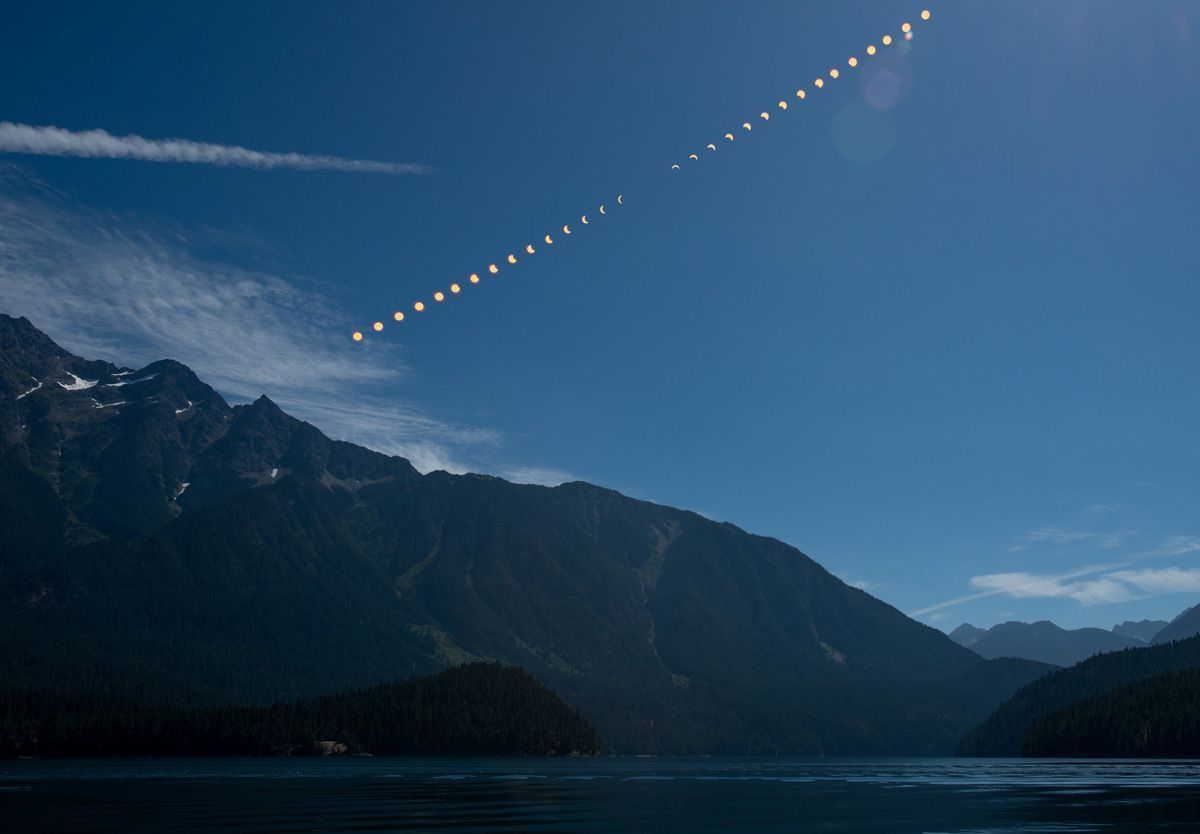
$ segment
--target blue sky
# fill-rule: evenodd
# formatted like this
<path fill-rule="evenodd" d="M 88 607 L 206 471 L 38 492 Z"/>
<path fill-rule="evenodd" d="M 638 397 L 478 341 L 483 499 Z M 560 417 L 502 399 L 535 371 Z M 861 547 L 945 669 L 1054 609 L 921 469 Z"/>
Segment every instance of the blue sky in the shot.
<path fill-rule="evenodd" d="M 425 469 L 481 470 L 540 483 L 579 478 L 706 514 L 794 544 L 844 578 L 936 626 L 1050 618 L 1068 627 L 1172 615 L 1200 600 L 1199 435 L 1200 182 L 1200 4 L 1181 0 L 936 3 L 911 45 L 867 60 L 864 47 L 919 15 L 922 3 L 326 3 L 27 4 L 8 10 L 0 36 L 0 122 L 429 167 L 428 173 L 305 170 L 0 153 L 0 310 L 27 315 L 68 348 L 133 364 L 171 354 L 239 401 L 264 393 L 335 435 L 408 456 Z M 418 318 L 354 346 L 346 335 L 612 201 L 624 192 L 622 209 Z M 844 76 L 783 114 L 772 105 L 835 65 Z M 740 138 L 677 175 L 667 169 L 730 129 Z"/>

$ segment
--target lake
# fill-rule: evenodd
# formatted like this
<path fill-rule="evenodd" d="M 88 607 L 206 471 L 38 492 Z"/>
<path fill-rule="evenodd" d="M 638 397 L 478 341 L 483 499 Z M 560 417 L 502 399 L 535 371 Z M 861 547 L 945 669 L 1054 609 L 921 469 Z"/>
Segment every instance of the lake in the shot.
<path fill-rule="evenodd" d="M 0 827 L 6 832 L 526 832 L 848 832 L 852 834 L 990 834 L 994 832 L 1200 832 L 1200 761 L 1041 761 L 957 759 L 847 759 L 617 758 L 548 760 L 331 758 L 327 759 L 79 760 L 0 762 Z"/>

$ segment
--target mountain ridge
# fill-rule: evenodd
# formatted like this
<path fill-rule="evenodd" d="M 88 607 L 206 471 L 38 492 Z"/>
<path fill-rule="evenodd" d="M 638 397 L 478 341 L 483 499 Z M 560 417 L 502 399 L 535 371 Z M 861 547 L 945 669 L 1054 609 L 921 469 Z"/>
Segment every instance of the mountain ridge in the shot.
<path fill-rule="evenodd" d="M 328 438 L 314 427 L 287 415 L 266 397 L 233 407 L 178 362 L 131 370 L 71 356 L 24 321 L 0 316 L 0 345 L 21 344 L 0 356 L 0 462 L 29 488 L 0 494 L 0 535 L 26 544 L 0 564 L 0 590 L 10 603 L 0 618 L 0 635 L 14 651 L 0 661 L 0 673 L 26 688 L 67 688 L 87 679 L 197 704 L 236 699 L 283 700 L 418 675 L 479 658 L 522 666 L 593 718 L 612 749 L 640 752 L 931 752 L 948 750 L 960 731 L 1046 667 L 1031 663 L 991 663 L 835 576 L 798 550 L 777 540 L 581 482 L 551 488 L 514 484 L 485 475 L 419 474 L 408 461 Z M 28 393 L 35 368 L 57 386 Z"/>
<path fill-rule="evenodd" d="M 964 623 L 950 634 L 950 638 L 986 658 L 1018 657 L 1062 667 L 1070 666 L 1100 652 L 1115 651 L 1145 644 L 1137 638 L 1097 628 L 1064 629 L 1049 621 L 1044 620 L 1031 623 L 1009 621 L 985 630 Z"/>

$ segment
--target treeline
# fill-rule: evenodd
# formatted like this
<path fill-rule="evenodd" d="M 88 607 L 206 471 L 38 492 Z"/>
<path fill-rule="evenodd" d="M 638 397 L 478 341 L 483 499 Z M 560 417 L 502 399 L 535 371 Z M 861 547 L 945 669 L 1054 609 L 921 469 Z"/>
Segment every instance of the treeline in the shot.
<path fill-rule="evenodd" d="M 957 754 L 967 756 L 1016 756 L 1021 754 L 1025 735 L 1039 719 L 1087 700 L 1108 694 L 1119 688 L 1171 672 L 1200 668 L 1200 636 L 1190 639 L 1144 648 L 1134 648 L 1098 655 L 1068 668 L 1053 672 L 1020 689 L 984 722 L 966 734 L 958 744 Z"/>
<path fill-rule="evenodd" d="M 0 756 L 265 756 L 334 753 L 389 755 L 493 755 L 516 756 L 593 755 L 601 751 L 597 730 L 578 712 L 520 668 L 477 662 L 431 676 L 271 706 L 233 706 L 193 709 L 143 705 L 103 695 L 0 691 Z"/>
<path fill-rule="evenodd" d="M 1036 721 L 1024 736 L 1021 755 L 1043 757 L 1200 757 L 1200 668 L 1162 674 L 1053 712 Z"/>

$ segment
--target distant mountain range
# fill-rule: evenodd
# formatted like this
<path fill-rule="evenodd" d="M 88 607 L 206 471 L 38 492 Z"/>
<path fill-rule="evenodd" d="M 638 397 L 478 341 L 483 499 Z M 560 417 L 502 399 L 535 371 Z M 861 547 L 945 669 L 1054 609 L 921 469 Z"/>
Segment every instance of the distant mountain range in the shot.
<path fill-rule="evenodd" d="M 1028 659 L 1063 667 L 1072 665 L 1100 653 L 1188 638 L 1200 634 L 1200 605 L 1188 609 L 1170 622 L 1155 620 L 1129 621 L 1116 625 L 1110 630 L 1096 628 L 1064 629 L 1047 620 L 1033 623 L 1005 622 L 984 630 L 965 623 L 950 633 L 950 639 L 986 658 L 1013 657 Z"/>
<path fill-rule="evenodd" d="M 1200 605 L 1196 605 L 1184 611 L 1163 627 L 1153 638 L 1151 642 L 1158 644 L 1166 643 L 1171 641 L 1187 639 L 1200 633 Z"/>
<path fill-rule="evenodd" d="M 166 359 L 135 370 L 72 355 L 24 320 L 0 315 L 0 655 L 0 684 L 60 692 L 95 690 L 173 707 L 290 700 L 426 674 L 478 659 L 522 666 L 593 720 L 611 751 L 656 753 L 941 753 L 1017 689 L 1049 669 L 1029 660 L 988 660 L 835 577 L 792 546 L 698 516 L 579 482 L 548 489 L 480 475 L 420 474 L 407 461 L 327 438 L 315 427 L 288 416 L 266 397 L 233 407 L 184 365 Z"/>
<path fill-rule="evenodd" d="M 1009 622 L 999 624 L 986 631 L 964 624 L 950 634 L 951 638 L 986 658 L 1019 657 L 1059 666 L 1069 666 L 1097 653 L 1144 645 L 1142 641 L 1098 628 L 1088 628 L 1065 630 L 1048 621 L 1041 621 L 1033 623 Z"/>
<path fill-rule="evenodd" d="M 1167 621 L 1157 620 L 1143 620 L 1139 621 L 1127 621 L 1113 626 L 1111 631 L 1116 634 L 1132 638 L 1147 644 L 1151 642 L 1160 631 L 1168 625 Z"/>

